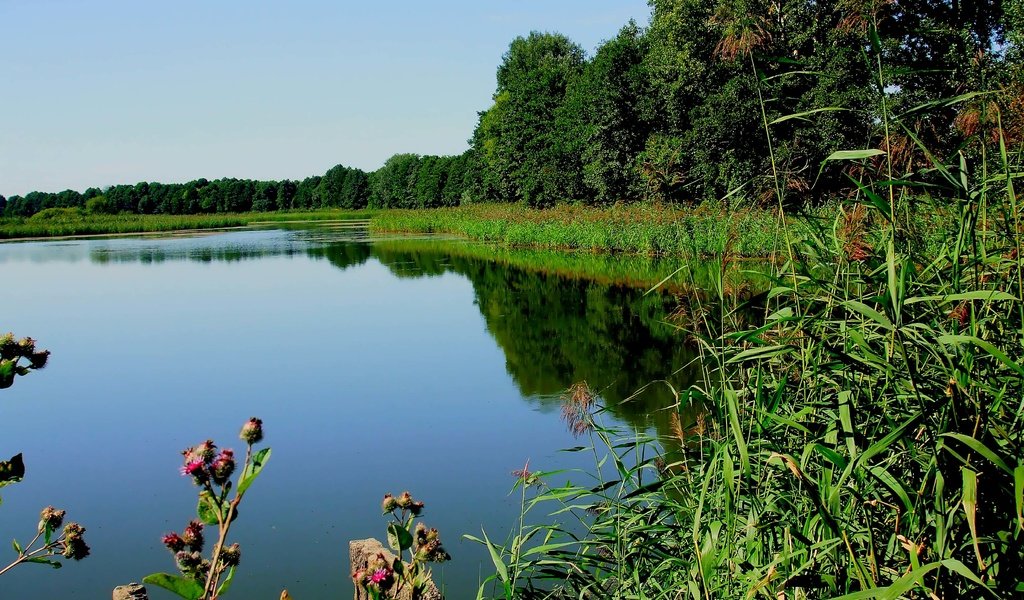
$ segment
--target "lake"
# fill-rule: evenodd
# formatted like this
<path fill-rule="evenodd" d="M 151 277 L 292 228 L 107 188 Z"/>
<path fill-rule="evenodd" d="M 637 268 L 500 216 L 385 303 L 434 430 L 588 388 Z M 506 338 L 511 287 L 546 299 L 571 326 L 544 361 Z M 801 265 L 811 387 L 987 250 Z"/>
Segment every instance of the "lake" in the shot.
<path fill-rule="evenodd" d="M 363 228 L 327 225 L 163 237 L 103 238 L 0 244 L 0 330 L 34 338 L 53 353 L 49 365 L 0 390 L 0 456 L 25 453 L 26 480 L 0 490 L 0 564 L 14 559 L 8 539 L 31 540 L 40 508 L 52 503 L 85 526 L 92 556 L 58 570 L 25 564 L 0 578 L 0 598 L 109 598 L 111 588 L 159 571 L 176 572 L 160 537 L 194 517 L 195 487 L 178 473 L 183 449 L 211 437 L 218 445 L 243 450 L 237 431 L 249 416 L 262 417 L 272 458 L 242 504 L 231 538 L 242 545 L 242 559 L 230 598 L 275 598 L 284 587 L 298 600 L 352 598 L 346 545 L 350 539 L 385 536 L 379 505 L 383 493 L 409 491 L 427 503 L 423 521 L 439 530 L 453 561 L 433 568 L 449 598 L 474 597 L 478 582 L 493 571 L 484 548 L 461 538 L 465 533 L 502 540 L 518 516 L 518 496 L 509 496 L 515 469 L 587 468 L 590 455 L 560 451 L 579 444 L 560 419 L 560 393 L 584 379 L 611 407 L 603 422 L 666 434 L 678 418 L 671 389 L 660 383 L 631 398 L 645 383 L 666 379 L 679 389 L 695 381 L 695 355 L 669 319 L 678 305 L 677 294 L 648 290 L 679 267 L 671 261 L 501 249 L 454 240 L 369 237 Z M 153 599 L 174 597 L 149 586 Z"/>

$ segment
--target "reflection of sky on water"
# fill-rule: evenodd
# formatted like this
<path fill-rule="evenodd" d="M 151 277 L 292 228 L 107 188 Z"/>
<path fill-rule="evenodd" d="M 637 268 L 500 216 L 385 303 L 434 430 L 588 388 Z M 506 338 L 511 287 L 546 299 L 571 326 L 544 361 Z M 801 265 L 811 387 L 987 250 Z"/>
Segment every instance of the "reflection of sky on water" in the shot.
<path fill-rule="evenodd" d="M 236 537 L 244 549 L 234 597 L 264 597 L 288 587 L 298 599 L 347 597 L 347 540 L 384 533 L 377 512 L 381 494 L 408 489 L 427 502 L 426 522 L 438 527 L 455 561 L 442 568 L 451 598 L 469 597 L 487 563 L 486 554 L 459 536 L 485 528 L 499 536 L 516 517 L 509 472 L 529 458 L 533 467 L 580 466 L 580 457 L 557 452 L 576 443 L 541 399 L 586 374 L 596 386 L 630 388 L 635 380 L 619 381 L 618 370 L 676 364 L 685 356 L 663 354 L 673 344 L 630 315 L 636 293 L 535 275 L 473 259 L 374 248 L 360 232 L 246 230 L 192 237 L 110 239 L 0 244 L 2 330 L 33 336 L 54 353 L 50 367 L 22 379 L 0 395 L 0 454 L 26 453 L 27 480 L 1 491 L 0 536 L 28 538 L 42 505 L 56 503 L 86 525 L 94 556 L 53 573 L 22 567 L 0 581 L 3 598 L 107 597 L 112 587 L 174 566 L 159 542 L 160 534 L 183 527 L 194 504 L 193 488 L 176 474 L 180 450 L 207 437 L 238 449 L 237 427 L 252 414 L 263 417 L 274 456 L 243 506 Z M 658 345 L 636 360 L 613 347 L 629 343 Z"/>

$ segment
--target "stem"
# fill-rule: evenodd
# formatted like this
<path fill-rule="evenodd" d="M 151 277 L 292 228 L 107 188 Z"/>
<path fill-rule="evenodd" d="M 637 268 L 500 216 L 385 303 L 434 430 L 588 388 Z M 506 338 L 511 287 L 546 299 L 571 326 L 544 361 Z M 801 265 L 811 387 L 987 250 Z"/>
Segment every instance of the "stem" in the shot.
<path fill-rule="evenodd" d="M 57 555 L 51 551 L 63 541 L 63 537 L 41 548 L 31 552 L 23 553 L 12 563 L 0 570 L 0 576 L 12 569 L 16 566 L 30 559 L 40 555 L 53 556 Z M 38 534 L 26 548 L 30 547 L 39 538 Z"/>
<path fill-rule="evenodd" d="M 209 600 L 216 598 L 214 594 L 225 566 L 220 564 L 220 557 L 230 526 L 235 514 L 236 509 L 244 494 L 236 489 L 235 497 L 230 501 L 226 515 L 222 515 L 219 506 L 223 504 L 224 496 L 223 490 L 217 512 L 218 526 L 218 538 L 211 557 L 210 570 L 204 585 L 202 599 Z M 252 445 L 248 444 L 242 472 L 244 474 L 249 465 L 252 455 Z"/>

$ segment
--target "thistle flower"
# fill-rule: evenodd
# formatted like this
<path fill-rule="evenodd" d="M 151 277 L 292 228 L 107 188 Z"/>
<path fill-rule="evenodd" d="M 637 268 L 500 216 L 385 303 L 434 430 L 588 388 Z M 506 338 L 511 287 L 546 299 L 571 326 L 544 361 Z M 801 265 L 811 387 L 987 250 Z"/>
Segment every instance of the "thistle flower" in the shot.
<path fill-rule="evenodd" d="M 238 543 L 235 543 L 230 546 L 223 548 L 221 552 L 220 559 L 224 565 L 230 567 L 237 566 L 240 561 L 240 547 Z"/>
<path fill-rule="evenodd" d="M 72 559 L 77 561 L 82 559 L 89 555 L 90 551 L 89 547 L 85 542 L 83 536 L 86 529 L 79 524 L 71 522 L 64 527 L 64 547 L 63 556 L 68 559 Z"/>
<path fill-rule="evenodd" d="M 56 509 L 52 506 L 48 506 L 40 512 L 40 520 L 38 529 L 41 533 L 46 527 L 49 527 L 51 531 L 59 529 L 63 523 L 63 520 L 65 516 L 65 511 Z"/>
<path fill-rule="evenodd" d="M 391 569 L 383 568 L 378 568 L 369 576 L 369 584 L 380 588 L 385 589 L 389 586 L 392 573 Z"/>
<path fill-rule="evenodd" d="M 0 336 L 0 358 L 10 360 L 19 356 L 17 343 L 14 338 L 13 333 L 8 333 Z"/>
<path fill-rule="evenodd" d="M 184 540 L 176 533 L 172 532 L 162 537 L 162 542 L 168 549 L 174 553 L 177 553 L 183 550 L 186 544 Z"/>
<path fill-rule="evenodd" d="M 202 485 L 209 481 L 210 474 L 204 461 L 198 459 L 187 462 L 181 469 L 182 476 L 190 476 L 193 478 L 195 485 Z"/>
<path fill-rule="evenodd" d="M 381 507 L 382 509 L 382 514 L 387 514 L 393 511 L 398 507 L 398 503 L 396 499 L 390 493 L 386 493 L 384 496 Z"/>
<path fill-rule="evenodd" d="M 202 557 L 199 551 L 194 551 L 190 552 L 182 550 L 175 554 L 175 560 L 179 570 L 185 573 L 194 572 L 202 563 Z"/>
<path fill-rule="evenodd" d="M 396 503 L 399 508 L 406 509 L 410 507 L 414 503 L 413 499 L 411 495 L 408 491 L 405 491 L 397 498 Z"/>
<path fill-rule="evenodd" d="M 252 445 L 260 442 L 263 438 L 262 420 L 252 416 L 243 426 L 240 433 L 240 438 L 248 444 Z"/>
<path fill-rule="evenodd" d="M 201 552 L 204 542 L 203 531 L 203 523 L 197 520 L 192 520 L 185 528 L 181 537 L 183 540 L 192 550 Z"/>
<path fill-rule="evenodd" d="M 219 485 L 223 485 L 230 479 L 235 467 L 235 461 L 232 449 L 223 449 L 211 464 L 209 469 L 212 480 Z"/>

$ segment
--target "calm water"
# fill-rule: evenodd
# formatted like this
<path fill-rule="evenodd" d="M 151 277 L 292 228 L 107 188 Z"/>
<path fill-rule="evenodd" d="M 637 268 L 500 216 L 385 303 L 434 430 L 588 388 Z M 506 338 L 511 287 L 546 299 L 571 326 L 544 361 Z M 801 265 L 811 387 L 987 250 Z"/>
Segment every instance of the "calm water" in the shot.
<path fill-rule="evenodd" d="M 40 508 L 52 503 L 86 526 L 92 557 L 57 571 L 27 564 L 0 578 L 0 598 L 109 598 L 111 588 L 158 571 L 175 572 L 171 556 L 160 544 L 161 534 L 181 528 L 193 514 L 196 489 L 178 473 L 181 449 L 210 437 L 222 446 L 239 448 L 238 427 L 253 414 L 263 418 L 273 458 L 244 501 L 233 536 L 244 550 L 231 598 L 274 598 L 285 587 L 299 600 L 350 598 L 347 540 L 384 534 L 378 506 L 382 493 L 409 490 L 427 503 L 425 522 L 438 528 L 454 561 L 434 570 L 453 599 L 473 597 L 479 579 L 491 573 L 485 550 L 460 538 L 464 532 L 502 539 L 517 515 L 510 472 L 528 461 L 536 469 L 587 466 L 583 457 L 558 451 L 577 444 L 559 417 L 557 395 L 572 383 L 584 379 L 614 405 L 648 382 L 667 377 L 694 359 L 663 320 L 675 302 L 665 294 L 643 294 L 645 286 L 672 272 L 676 265 L 505 251 L 438 240 L 369 240 L 357 230 L 322 228 L 239 231 L 193 237 L 113 239 L 0 244 L 0 330 L 32 336 L 53 353 L 49 366 L 0 391 L 0 456 L 24 452 L 28 475 L 22 483 L 0 490 L 0 563 L 14 558 L 8 539 L 30 540 Z M 615 409 L 613 420 L 664 431 L 672 394 L 662 385 Z M 690 373 L 685 367 L 671 381 L 685 386 Z M 173 597 L 151 588 L 153 599 Z"/>

